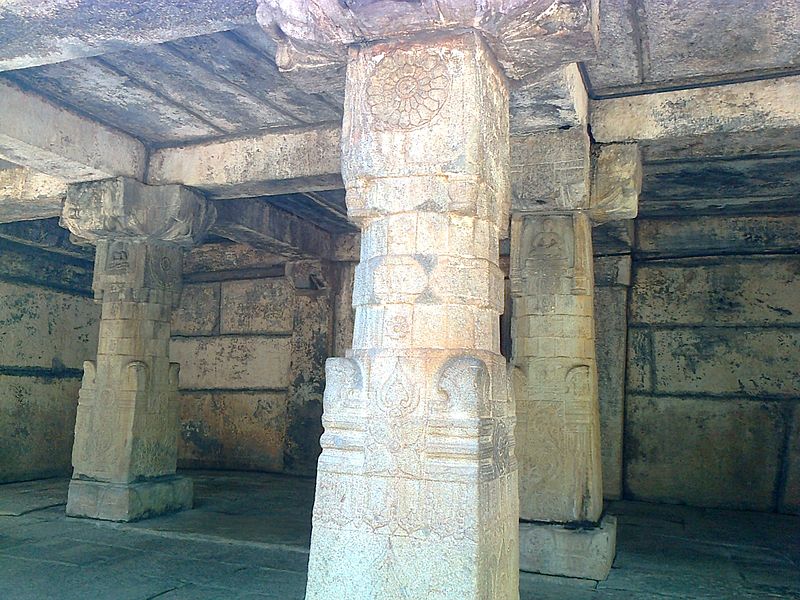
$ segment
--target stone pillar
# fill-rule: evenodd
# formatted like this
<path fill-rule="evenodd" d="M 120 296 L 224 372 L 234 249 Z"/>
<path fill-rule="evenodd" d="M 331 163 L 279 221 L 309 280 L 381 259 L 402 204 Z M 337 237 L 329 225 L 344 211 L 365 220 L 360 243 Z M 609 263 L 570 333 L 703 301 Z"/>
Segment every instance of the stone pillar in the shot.
<path fill-rule="evenodd" d="M 499 315 L 503 306 L 503 277 L 498 265 L 498 242 L 508 218 L 508 93 L 505 80 L 477 33 L 465 34 L 420 42 L 378 43 L 350 50 L 343 136 L 343 170 L 349 215 L 362 229 L 361 261 L 356 270 L 353 302 L 356 312 L 353 345 L 346 358 L 328 359 L 321 454 L 318 470 L 306 599 L 390 600 L 409 599 L 518 599 L 518 510 L 514 404 L 509 392 L 506 364 L 499 351 Z"/>
<path fill-rule="evenodd" d="M 102 303 L 97 360 L 85 362 L 76 423 L 73 462 L 74 470 L 68 493 L 67 515 L 126 522 L 192 506 L 192 481 L 176 476 L 178 429 L 177 393 L 179 364 L 169 362 L 170 317 L 180 298 L 183 247 L 199 240 L 213 219 L 213 209 L 198 195 L 180 186 L 150 187 L 122 178 L 70 186 L 61 221 L 76 235 L 97 245 L 93 286 L 96 300 Z"/>
<path fill-rule="evenodd" d="M 603 517 L 603 503 L 597 370 L 595 350 L 594 285 L 591 223 L 634 216 L 641 171 L 620 169 L 619 156 L 595 150 L 593 157 L 585 128 L 570 131 L 552 132 L 520 143 L 530 162 L 522 171 L 529 171 L 526 188 L 515 196 L 515 213 L 512 219 L 510 276 L 513 301 L 512 336 L 512 362 L 522 375 L 514 378 L 518 409 L 517 450 L 520 468 L 520 562 L 522 570 L 548 574 L 601 580 L 606 578 L 615 556 L 616 522 L 612 516 Z M 638 170 L 638 148 L 622 152 Z M 543 176 L 538 180 L 531 167 L 539 168 Z"/>

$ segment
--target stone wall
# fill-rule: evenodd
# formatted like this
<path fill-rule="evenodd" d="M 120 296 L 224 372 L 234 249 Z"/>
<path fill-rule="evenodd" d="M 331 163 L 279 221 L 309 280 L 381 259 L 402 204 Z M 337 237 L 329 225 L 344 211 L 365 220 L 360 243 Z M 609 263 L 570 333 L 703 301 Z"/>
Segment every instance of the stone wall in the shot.
<path fill-rule="evenodd" d="M 7 241 L 0 241 L 0 483 L 71 474 L 71 454 L 77 402 L 84 360 L 92 359 L 96 351 L 99 308 L 91 299 L 92 265 L 89 261 L 41 250 Z"/>
<path fill-rule="evenodd" d="M 796 255 L 800 233 L 800 216 L 746 216 L 722 218 L 709 216 L 680 219 L 646 219 L 638 221 L 629 314 L 625 432 L 625 496 L 631 499 L 767 511 L 800 512 L 800 256 Z"/>
<path fill-rule="evenodd" d="M 270 265 L 270 260 L 280 260 L 241 246 L 213 248 L 213 244 L 189 255 L 181 305 L 174 315 L 171 360 L 180 363 L 182 433 L 179 448 L 179 466 L 187 468 L 218 468 L 314 474 L 321 430 L 321 401 L 324 384 L 324 363 L 331 351 L 333 324 L 333 290 L 327 268 L 317 261 Z"/>

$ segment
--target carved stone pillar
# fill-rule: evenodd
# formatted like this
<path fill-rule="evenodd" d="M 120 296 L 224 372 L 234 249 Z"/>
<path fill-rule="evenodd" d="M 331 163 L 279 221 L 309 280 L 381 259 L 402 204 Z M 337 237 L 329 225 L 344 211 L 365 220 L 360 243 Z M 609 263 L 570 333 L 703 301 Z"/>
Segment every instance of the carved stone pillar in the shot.
<path fill-rule="evenodd" d="M 510 276 L 513 301 L 512 336 L 512 362 L 523 376 L 514 379 L 518 406 L 517 451 L 520 468 L 520 561 L 522 570 L 602 580 L 607 576 L 615 555 L 616 519 L 603 516 L 603 504 L 597 369 L 595 353 L 594 286 L 591 222 L 635 216 L 640 178 L 638 148 L 596 149 L 592 157 L 587 131 L 579 128 L 573 131 L 555 132 L 533 137 L 522 144 L 531 163 L 519 167 L 520 172 L 538 168 L 544 173 L 539 180 L 532 171 L 526 184 L 515 196 L 515 213 L 512 219 Z"/>
<path fill-rule="evenodd" d="M 178 421 L 177 393 L 179 364 L 169 362 L 170 316 L 180 297 L 183 247 L 198 241 L 213 220 L 213 210 L 202 197 L 180 186 L 149 187 L 123 178 L 70 186 L 61 221 L 72 233 L 97 245 L 93 287 L 96 300 L 102 302 L 97 361 L 85 361 L 76 422 L 73 462 L 74 469 L 67 502 L 67 515 L 127 522 L 192 506 L 192 481 L 176 476 Z"/>
<path fill-rule="evenodd" d="M 514 405 L 510 396 L 505 359 L 499 353 L 499 315 L 503 307 L 503 277 L 498 265 L 499 236 L 508 219 L 508 95 L 505 80 L 478 35 L 471 33 L 418 43 L 378 43 L 350 51 L 343 137 L 343 169 L 349 214 L 362 228 L 361 261 L 356 270 L 353 302 L 356 312 L 353 345 L 346 358 L 329 358 L 324 403 L 322 453 L 318 468 L 307 599 L 392 600 L 404 599 L 518 599 L 518 525 L 517 470 L 514 449 Z"/>

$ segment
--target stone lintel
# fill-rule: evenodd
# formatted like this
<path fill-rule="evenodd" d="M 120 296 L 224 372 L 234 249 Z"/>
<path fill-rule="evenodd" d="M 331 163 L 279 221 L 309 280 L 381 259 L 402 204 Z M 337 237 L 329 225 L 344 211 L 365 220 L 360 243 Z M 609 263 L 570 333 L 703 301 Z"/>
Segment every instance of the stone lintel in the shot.
<path fill-rule="evenodd" d="M 111 179 L 69 185 L 60 224 L 77 236 L 94 243 L 103 238 L 134 238 L 155 240 L 186 246 L 198 243 L 215 219 L 215 208 L 199 194 L 181 185 L 149 186 L 124 176 Z"/>
<path fill-rule="evenodd" d="M 0 157 L 15 163 L 70 182 L 91 180 L 119 176 L 142 178 L 146 162 L 146 149 L 141 142 L 128 135 L 85 118 L 48 102 L 5 81 L 0 81 Z"/>
<path fill-rule="evenodd" d="M 32 169 L 23 167 L 0 169 L 0 223 L 7 223 L 15 221 L 30 220 L 59 216 L 67 190 L 67 184 L 64 180 L 40 173 Z"/>
<path fill-rule="evenodd" d="M 330 190 L 342 187 L 340 151 L 340 123 L 313 127 L 293 128 L 267 132 L 253 136 L 160 149 L 152 153 L 148 171 L 148 183 L 152 185 L 181 184 L 193 187 L 213 198 L 245 198 L 294 192 Z"/>
<path fill-rule="evenodd" d="M 488 43 L 507 75 L 514 79 L 539 75 L 567 63 L 584 60 L 595 55 L 598 36 L 599 4 L 596 0 L 577 0 L 572 2 L 521 0 L 510 6 L 501 0 L 491 0 L 480 3 L 465 3 L 461 0 L 441 0 L 433 6 L 426 2 L 339 2 L 335 0 L 320 0 L 311 11 L 306 0 L 259 0 L 258 21 L 267 33 L 273 37 L 278 45 L 277 62 L 281 69 L 291 73 L 306 70 L 322 71 L 344 64 L 347 59 L 347 48 L 353 45 L 390 39 L 406 39 L 414 36 L 447 35 L 470 28 L 479 31 Z"/>
<path fill-rule="evenodd" d="M 632 143 L 622 143 L 618 144 L 598 145 L 593 146 L 590 215 L 594 223 L 602 223 L 614 220 L 634 219 L 638 213 L 638 205 L 642 184 L 642 159 L 638 144 Z"/>
<path fill-rule="evenodd" d="M 146 481 L 122 484 L 82 479 L 73 479 L 70 483 L 66 512 L 68 516 L 122 522 L 131 522 L 185 509 L 191 509 L 193 505 L 193 485 L 191 479 L 178 476 L 169 476 Z"/>
<path fill-rule="evenodd" d="M 601 581 L 607 578 L 615 557 L 617 520 L 615 516 L 605 515 L 597 526 L 585 528 L 543 523 L 520 523 L 520 570 L 528 572 Z"/>
<path fill-rule="evenodd" d="M 686 138 L 734 133 L 797 129 L 800 125 L 800 113 L 797 109 L 797 99 L 800 95 L 800 75 L 780 78 L 631 96 L 592 101 L 590 106 L 592 131 L 595 141 L 603 143 L 662 140 L 672 138 Z"/>
<path fill-rule="evenodd" d="M 331 259 L 335 251 L 333 236 L 315 225 L 310 221 L 257 199 L 250 200 L 224 200 L 215 203 L 217 219 L 211 230 L 216 235 L 282 256 L 293 259 L 312 258 Z"/>

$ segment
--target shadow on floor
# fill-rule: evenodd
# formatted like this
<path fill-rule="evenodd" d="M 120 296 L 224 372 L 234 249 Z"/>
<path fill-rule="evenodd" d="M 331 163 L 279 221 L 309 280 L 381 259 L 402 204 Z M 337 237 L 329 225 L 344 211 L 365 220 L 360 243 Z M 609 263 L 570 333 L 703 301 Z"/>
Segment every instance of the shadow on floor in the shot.
<path fill-rule="evenodd" d="M 86 599 L 109 600 L 303 599 L 314 489 L 314 480 L 259 473 L 188 471 L 195 483 L 196 509 L 129 525 L 68 518 L 63 514 L 68 481 L 59 479 L 0 485 L 0 600 Z M 617 558 L 609 578 L 603 583 L 521 574 L 521 600 L 557 600 L 771 599 L 800 599 L 800 517 L 616 501 L 608 509 L 619 518 Z"/>

